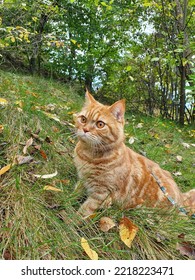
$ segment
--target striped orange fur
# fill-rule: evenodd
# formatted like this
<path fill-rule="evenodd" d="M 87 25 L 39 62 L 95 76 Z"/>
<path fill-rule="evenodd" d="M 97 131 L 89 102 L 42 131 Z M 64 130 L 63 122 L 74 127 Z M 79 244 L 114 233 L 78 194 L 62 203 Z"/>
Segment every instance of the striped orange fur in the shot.
<path fill-rule="evenodd" d="M 168 171 L 161 169 L 159 165 L 128 148 L 124 143 L 124 123 L 125 101 L 121 100 L 110 106 L 106 106 L 96 101 L 90 93 L 86 91 L 86 100 L 81 112 L 76 115 L 75 120 L 75 126 L 77 131 L 78 141 L 75 150 L 74 160 L 80 180 L 86 189 L 88 196 L 87 200 L 80 206 L 79 213 L 84 217 L 90 216 L 96 210 L 103 207 L 107 207 L 114 203 L 119 204 L 122 209 L 137 207 L 143 205 L 151 207 L 160 206 L 172 206 L 166 197 L 159 187 L 155 179 L 151 173 L 155 174 L 158 178 L 161 184 L 166 187 L 167 192 L 174 200 L 178 205 L 188 207 L 195 212 L 195 190 L 182 194 Z"/>

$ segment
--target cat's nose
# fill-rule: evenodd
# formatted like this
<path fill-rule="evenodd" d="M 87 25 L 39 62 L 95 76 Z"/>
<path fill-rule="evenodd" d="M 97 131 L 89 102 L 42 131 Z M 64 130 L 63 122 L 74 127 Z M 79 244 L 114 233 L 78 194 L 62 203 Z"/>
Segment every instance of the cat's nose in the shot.
<path fill-rule="evenodd" d="M 83 128 L 84 133 L 90 132 L 89 131 L 89 129 L 87 128 Z"/>

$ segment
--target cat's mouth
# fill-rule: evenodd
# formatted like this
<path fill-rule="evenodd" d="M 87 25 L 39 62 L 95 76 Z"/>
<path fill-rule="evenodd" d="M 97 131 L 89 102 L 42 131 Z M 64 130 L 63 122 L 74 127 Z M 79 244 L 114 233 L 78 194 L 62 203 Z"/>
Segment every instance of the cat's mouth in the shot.
<path fill-rule="evenodd" d="M 96 145 L 100 144 L 100 140 L 97 138 L 98 137 L 94 135 L 89 132 L 79 131 L 77 133 L 78 138 L 86 143 L 88 143 L 88 144 L 96 146 Z"/>

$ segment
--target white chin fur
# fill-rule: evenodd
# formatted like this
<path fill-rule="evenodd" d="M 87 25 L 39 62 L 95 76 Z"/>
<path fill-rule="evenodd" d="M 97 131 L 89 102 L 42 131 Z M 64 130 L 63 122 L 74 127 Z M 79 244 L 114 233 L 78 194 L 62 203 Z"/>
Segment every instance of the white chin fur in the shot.
<path fill-rule="evenodd" d="M 95 145 L 99 144 L 100 142 L 98 138 L 90 133 L 91 132 L 84 133 L 86 132 L 78 131 L 77 134 L 78 137 L 83 141 L 92 145 L 94 144 Z"/>

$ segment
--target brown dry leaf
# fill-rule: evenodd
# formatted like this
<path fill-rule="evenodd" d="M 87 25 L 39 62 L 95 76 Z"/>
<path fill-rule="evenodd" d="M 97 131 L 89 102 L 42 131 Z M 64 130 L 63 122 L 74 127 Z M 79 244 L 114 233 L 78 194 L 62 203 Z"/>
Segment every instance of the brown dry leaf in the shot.
<path fill-rule="evenodd" d="M 89 257 L 91 260 L 98 260 L 98 255 L 95 251 L 91 249 L 89 245 L 87 240 L 86 239 L 82 237 L 81 240 L 81 245 L 85 252 Z"/>
<path fill-rule="evenodd" d="M 35 149 L 40 151 L 41 147 L 41 145 L 35 145 L 34 147 Z"/>
<path fill-rule="evenodd" d="M 47 160 L 47 156 L 45 152 L 43 150 L 39 150 L 40 153 L 42 157 L 46 160 Z"/>
<path fill-rule="evenodd" d="M 66 179 L 56 179 L 55 182 L 59 182 L 65 185 L 69 184 L 70 182 L 70 180 Z"/>
<path fill-rule="evenodd" d="M 56 133 L 59 132 L 59 130 L 56 126 L 52 126 L 53 133 L 54 132 Z"/>
<path fill-rule="evenodd" d="M 195 247 L 191 244 L 188 242 L 183 242 L 180 244 L 181 243 L 177 243 L 176 249 L 179 250 L 179 251 L 181 255 L 186 256 L 192 259 L 195 259 Z"/>
<path fill-rule="evenodd" d="M 48 185 L 47 185 L 45 186 L 44 186 L 43 190 L 48 190 L 58 192 L 62 192 L 62 190 L 58 188 Z"/>
<path fill-rule="evenodd" d="M 121 219 L 119 226 L 119 234 L 122 241 L 130 248 L 133 240 L 134 240 L 135 237 L 138 230 L 138 227 L 131 221 L 126 217 L 125 217 Z"/>
<path fill-rule="evenodd" d="M 11 164 L 10 164 L 6 166 L 4 166 L 4 167 L 0 169 L 0 176 L 7 172 L 11 167 Z"/>
<path fill-rule="evenodd" d="M 22 156 L 18 155 L 16 158 L 16 161 L 18 165 L 26 164 L 31 162 L 33 159 L 33 157 L 29 156 Z"/>
<path fill-rule="evenodd" d="M 107 232 L 112 228 L 117 225 L 115 223 L 111 218 L 107 217 L 102 217 L 99 222 L 99 226 L 101 231 L 106 232 Z"/>
<path fill-rule="evenodd" d="M 28 147 L 30 147 L 33 143 L 33 139 L 31 136 L 31 138 L 27 140 L 25 147 L 23 149 L 23 154 L 25 155 L 27 152 Z"/>

